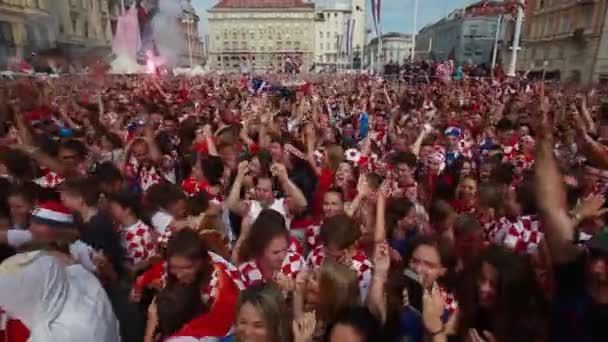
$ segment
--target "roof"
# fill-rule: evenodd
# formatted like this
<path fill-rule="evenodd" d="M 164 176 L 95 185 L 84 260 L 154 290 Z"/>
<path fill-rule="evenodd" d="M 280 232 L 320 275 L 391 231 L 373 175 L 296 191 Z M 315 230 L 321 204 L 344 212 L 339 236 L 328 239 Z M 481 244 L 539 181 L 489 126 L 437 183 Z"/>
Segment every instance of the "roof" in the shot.
<path fill-rule="evenodd" d="M 302 0 L 220 0 L 212 9 L 244 8 L 314 8 L 314 3 L 307 3 Z"/>
<path fill-rule="evenodd" d="M 391 32 L 384 34 L 381 36 L 384 41 L 384 39 L 393 38 L 400 38 L 407 42 L 411 42 L 413 40 L 413 36 L 411 34 L 396 32 Z M 374 37 L 374 38 L 370 40 L 369 45 L 372 45 L 377 44 L 377 37 Z"/>

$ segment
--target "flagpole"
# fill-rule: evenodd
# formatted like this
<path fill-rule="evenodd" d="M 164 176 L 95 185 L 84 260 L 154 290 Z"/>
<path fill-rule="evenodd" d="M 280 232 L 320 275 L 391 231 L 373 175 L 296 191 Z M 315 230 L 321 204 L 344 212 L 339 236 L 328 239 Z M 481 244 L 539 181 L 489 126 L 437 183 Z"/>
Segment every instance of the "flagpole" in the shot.
<path fill-rule="evenodd" d="M 522 26 L 523 20 L 523 7 L 524 5 L 522 0 L 517 0 L 517 12 L 513 42 L 511 59 L 508 71 L 508 76 L 515 76 L 516 74 L 517 57 L 518 53 Z"/>
<path fill-rule="evenodd" d="M 382 69 L 383 62 L 383 59 L 381 55 L 382 51 L 382 36 L 380 35 L 376 38 L 378 38 L 377 50 L 377 70 L 378 74 L 380 74 Z"/>
<path fill-rule="evenodd" d="M 502 15 L 501 13 L 498 17 L 494 42 L 494 46 L 492 58 L 491 69 L 491 77 L 493 80 L 494 76 L 494 72 L 496 65 L 497 58 L 498 52 L 498 43 L 500 30 L 501 30 Z"/>
<path fill-rule="evenodd" d="M 412 40 L 413 48 L 411 56 L 411 61 L 414 62 L 415 60 L 416 46 L 417 26 L 418 5 L 418 0 L 414 0 L 414 12 L 413 25 L 413 29 Z"/>

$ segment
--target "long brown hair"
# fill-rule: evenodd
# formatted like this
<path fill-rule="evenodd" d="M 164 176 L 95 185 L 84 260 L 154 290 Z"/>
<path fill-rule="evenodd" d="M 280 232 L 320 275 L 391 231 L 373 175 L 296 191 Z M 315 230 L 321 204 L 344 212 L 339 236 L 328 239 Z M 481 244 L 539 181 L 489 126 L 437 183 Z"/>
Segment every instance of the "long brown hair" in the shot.
<path fill-rule="evenodd" d="M 213 268 L 211 260 L 208 253 L 208 249 L 200 237 L 198 233 L 191 229 L 183 229 L 173 234 L 167 244 L 167 247 L 165 253 L 165 258 L 167 261 L 174 256 L 179 256 L 190 260 L 201 261 L 201 265 L 196 282 L 200 288 L 209 283 Z M 167 286 L 171 285 L 178 282 L 170 272 L 167 276 Z"/>
<path fill-rule="evenodd" d="M 358 278 L 356 272 L 349 267 L 335 261 L 333 259 L 327 258 L 323 263 L 320 269 L 319 282 L 319 293 L 320 295 L 318 307 L 318 311 L 320 318 L 327 322 L 333 321 L 338 315 L 343 310 L 357 306 L 359 303 L 359 295 Z"/>
<path fill-rule="evenodd" d="M 289 233 L 285 224 L 285 220 L 281 214 L 274 210 L 270 209 L 263 209 L 260 213 L 252 225 L 250 229 L 249 235 L 239 251 L 239 262 L 247 261 L 261 256 L 268 245 L 273 239 L 280 236 L 284 236 L 289 242 Z"/>

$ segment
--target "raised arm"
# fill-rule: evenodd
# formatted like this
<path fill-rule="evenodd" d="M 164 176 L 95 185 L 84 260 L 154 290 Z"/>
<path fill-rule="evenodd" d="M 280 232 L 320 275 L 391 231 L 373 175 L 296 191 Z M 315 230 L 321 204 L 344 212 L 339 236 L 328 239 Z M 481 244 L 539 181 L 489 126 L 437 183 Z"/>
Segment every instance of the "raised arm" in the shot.
<path fill-rule="evenodd" d="M 306 198 L 301 190 L 289 179 L 287 171 L 284 165 L 280 164 L 274 164 L 271 168 L 271 172 L 278 177 L 281 187 L 286 194 L 291 199 L 290 204 L 290 212 L 294 212 L 293 209 L 299 209 L 304 208 L 308 205 Z"/>
<path fill-rule="evenodd" d="M 537 202 L 543 223 L 545 235 L 550 254 L 553 262 L 559 264 L 567 263 L 573 261 L 579 252 L 574 243 L 575 227 L 567 212 L 566 195 L 563 185 L 563 180 L 553 154 L 553 144 L 549 126 L 545 119 L 541 125 L 545 128 L 539 130 L 539 137 L 536 150 L 535 167 L 535 172 L 536 192 Z"/>
<path fill-rule="evenodd" d="M 247 161 L 243 161 L 239 163 L 236 177 L 232 186 L 228 197 L 226 201 L 226 205 L 228 209 L 241 216 L 245 216 L 248 209 L 240 199 L 240 194 L 243 180 L 248 169 L 249 165 Z"/>

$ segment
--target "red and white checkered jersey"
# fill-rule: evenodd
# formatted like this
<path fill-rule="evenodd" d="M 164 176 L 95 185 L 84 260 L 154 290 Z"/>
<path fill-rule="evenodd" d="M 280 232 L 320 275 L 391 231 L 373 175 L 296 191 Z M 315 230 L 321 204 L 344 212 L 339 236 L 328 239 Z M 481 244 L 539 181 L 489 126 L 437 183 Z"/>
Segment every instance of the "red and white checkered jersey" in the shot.
<path fill-rule="evenodd" d="M 148 260 L 158 254 L 157 245 L 157 239 L 150 227 L 145 224 L 139 219 L 135 224 L 127 227 L 121 227 L 121 232 L 120 230 L 122 240 L 121 242 L 123 247 L 126 251 L 128 261 L 132 264 L 137 264 Z"/>
<path fill-rule="evenodd" d="M 66 179 L 55 172 L 49 170 L 41 177 L 34 179 L 34 183 L 35 183 L 43 188 L 48 189 L 52 189 L 56 187 L 60 184 Z"/>
<path fill-rule="evenodd" d="M 535 253 L 538 249 L 538 247 L 543 237 L 543 233 L 541 230 L 540 221 L 535 216 L 529 215 L 519 217 L 514 221 L 506 220 L 501 230 L 505 232 L 505 236 L 502 242 L 505 246 L 518 252 L 531 253 Z"/>
<path fill-rule="evenodd" d="M 358 250 L 352 258 L 348 261 L 348 265 L 357 273 L 361 298 L 363 301 L 367 296 L 368 289 L 371 283 L 373 269 L 373 265 L 362 250 Z M 307 264 L 310 269 L 315 269 L 321 266 L 325 258 L 324 246 L 320 246 L 310 253 L 307 259 Z"/>
<path fill-rule="evenodd" d="M 458 307 L 458 303 L 455 298 L 455 296 L 451 293 L 442 288 L 440 288 L 440 293 L 444 301 L 444 310 L 448 312 L 450 315 L 454 313 Z"/>
<path fill-rule="evenodd" d="M 319 247 L 322 243 L 320 237 L 320 230 L 323 223 L 322 221 L 317 224 L 313 224 L 307 227 L 306 230 L 305 234 L 307 247 L 310 251 L 314 250 Z"/>
<path fill-rule="evenodd" d="M 301 254 L 295 252 L 291 249 L 289 249 L 279 272 L 288 277 L 295 280 L 297 275 L 305 266 L 305 262 Z M 264 279 L 260 269 L 255 261 L 251 260 L 240 265 L 239 269 L 245 281 L 246 286 L 252 286 L 261 283 L 265 283 L 271 280 L 269 279 Z"/>
<path fill-rule="evenodd" d="M 240 292 L 246 288 L 244 280 L 240 271 L 232 264 L 220 256 L 212 252 L 208 252 L 212 260 L 214 267 L 210 282 L 206 287 L 202 289 L 202 296 L 206 303 L 212 303 L 217 296 L 219 283 L 219 276 L 218 272 L 224 272 L 233 282 Z"/>
<path fill-rule="evenodd" d="M 233 282 L 236 288 L 240 290 L 245 289 L 245 283 L 240 271 L 232 264 L 220 256 L 212 252 L 208 252 L 213 266 L 213 269 L 209 283 L 201 289 L 201 295 L 204 301 L 208 304 L 212 303 L 217 296 L 220 276 L 219 272 L 224 272 Z M 139 277 L 135 283 L 134 287 L 140 290 L 152 283 L 159 280 L 162 288 L 166 285 L 167 273 L 167 261 L 162 261 L 151 268 Z"/>

